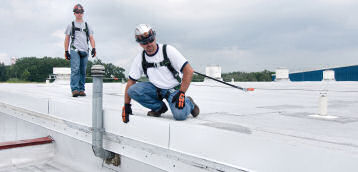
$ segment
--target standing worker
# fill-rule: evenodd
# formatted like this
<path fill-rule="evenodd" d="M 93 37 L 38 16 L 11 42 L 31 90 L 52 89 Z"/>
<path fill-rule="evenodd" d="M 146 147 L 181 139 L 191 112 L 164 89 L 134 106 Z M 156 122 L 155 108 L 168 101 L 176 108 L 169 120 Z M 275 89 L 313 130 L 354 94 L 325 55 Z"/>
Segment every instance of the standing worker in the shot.
<path fill-rule="evenodd" d="M 82 5 L 78 4 L 74 6 L 73 11 L 76 18 L 72 23 L 68 25 L 65 34 L 65 39 L 64 43 L 65 51 L 65 56 L 66 60 L 70 60 L 71 64 L 71 78 L 70 85 L 73 97 L 82 96 L 86 96 L 85 91 L 86 68 L 88 60 L 89 48 L 88 42 L 90 42 L 92 49 L 91 53 L 92 57 L 96 56 L 95 42 L 93 36 L 93 31 L 91 27 L 83 20 L 83 16 L 84 10 Z M 71 36 L 71 43 L 69 46 L 70 38 Z M 70 46 L 70 52 L 68 51 Z"/>
<path fill-rule="evenodd" d="M 122 119 L 126 124 L 129 120 L 129 114 L 132 114 L 131 104 L 130 103 L 131 99 L 135 100 L 145 107 L 151 109 L 147 114 L 148 116 L 159 117 L 168 110 L 167 105 L 161 100 L 166 99 L 172 112 L 173 116 L 176 120 L 185 120 L 190 113 L 196 118 L 200 112 L 199 107 L 194 103 L 193 99 L 185 94 L 191 82 L 194 71 L 188 62 L 179 51 L 172 46 L 160 44 L 156 42 L 156 33 L 148 24 L 139 24 L 135 30 L 135 36 L 136 40 L 143 49 L 135 58 L 132 64 L 129 74 L 129 79 L 125 91 L 124 103 L 125 104 L 122 110 Z M 136 82 L 143 74 L 145 74 L 148 78 L 150 82 Z"/>

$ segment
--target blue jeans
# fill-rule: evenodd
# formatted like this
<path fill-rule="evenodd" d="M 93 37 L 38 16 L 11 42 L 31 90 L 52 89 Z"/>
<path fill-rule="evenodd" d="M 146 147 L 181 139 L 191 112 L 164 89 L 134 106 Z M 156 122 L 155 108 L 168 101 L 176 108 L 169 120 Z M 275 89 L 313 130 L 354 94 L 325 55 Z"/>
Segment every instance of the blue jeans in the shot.
<path fill-rule="evenodd" d="M 157 89 L 152 83 L 148 82 L 140 82 L 133 85 L 128 89 L 128 93 L 129 97 L 135 100 L 145 107 L 157 112 L 161 109 L 161 107 L 165 105 L 158 97 L 157 93 Z M 172 99 L 174 95 L 178 92 L 178 90 L 172 91 L 174 90 L 162 89 L 161 88 L 160 94 L 163 96 L 167 94 L 167 92 L 169 92 L 169 96 L 167 100 L 168 103 L 172 112 L 173 116 L 176 120 L 185 120 L 194 108 L 194 106 L 192 102 L 187 98 L 185 98 L 185 105 L 183 109 L 179 109 L 175 107 L 175 103 L 176 102 L 172 103 Z"/>
<path fill-rule="evenodd" d="M 86 69 L 87 64 L 88 60 L 88 53 L 83 51 L 76 51 L 72 50 L 70 51 L 71 59 L 70 61 L 71 65 L 71 77 L 70 86 L 72 91 L 76 91 L 74 90 L 80 91 L 84 91 L 85 89 Z"/>

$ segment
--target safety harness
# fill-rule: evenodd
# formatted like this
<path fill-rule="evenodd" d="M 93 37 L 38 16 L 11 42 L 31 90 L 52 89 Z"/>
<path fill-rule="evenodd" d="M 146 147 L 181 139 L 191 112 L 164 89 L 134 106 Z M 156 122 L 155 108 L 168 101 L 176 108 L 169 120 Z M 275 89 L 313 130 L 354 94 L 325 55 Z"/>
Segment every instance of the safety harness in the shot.
<path fill-rule="evenodd" d="M 157 68 L 162 66 L 166 66 L 173 76 L 179 83 L 179 84 L 172 89 L 169 89 L 172 91 L 168 91 L 165 95 L 161 95 L 161 89 L 159 88 L 157 88 L 157 93 L 159 100 L 162 100 L 164 98 L 168 99 L 170 92 L 172 92 L 179 89 L 180 88 L 181 80 L 180 75 L 179 77 L 179 72 L 177 72 L 171 64 L 171 63 L 167 55 L 166 48 L 167 45 L 165 43 L 163 46 L 163 54 L 164 58 L 163 61 L 162 61 L 158 63 L 150 63 L 146 61 L 145 56 L 145 52 L 143 49 L 142 56 L 142 66 L 144 74 L 148 77 L 147 73 L 147 69 L 150 68 L 154 67 Z"/>
<path fill-rule="evenodd" d="M 89 41 L 89 31 L 88 26 L 86 21 L 85 24 L 85 29 L 80 28 L 76 27 L 75 28 L 74 21 L 72 21 L 72 25 L 71 40 L 71 48 L 74 48 L 72 49 L 77 50 L 77 48 L 73 45 L 75 38 L 75 31 L 85 31 L 87 39 L 87 45 Z"/>
<path fill-rule="evenodd" d="M 173 76 L 179 83 L 179 84 L 181 83 L 181 79 L 178 72 L 177 72 L 171 64 L 171 63 L 167 55 L 166 48 L 167 45 L 165 43 L 163 46 L 163 50 L 164 60 L 158 63 L 150 63 L 146 61 L 145 56 L 145 52 L 143 49 L 142 56 L 142 67 L 145 75 L 148 77 L 147 73 L 147 69 L 149 68 L 153 68 L 153 67 L 157 68 L 162 66 L 166 66 L 170 72 L 171 72 Z"/>

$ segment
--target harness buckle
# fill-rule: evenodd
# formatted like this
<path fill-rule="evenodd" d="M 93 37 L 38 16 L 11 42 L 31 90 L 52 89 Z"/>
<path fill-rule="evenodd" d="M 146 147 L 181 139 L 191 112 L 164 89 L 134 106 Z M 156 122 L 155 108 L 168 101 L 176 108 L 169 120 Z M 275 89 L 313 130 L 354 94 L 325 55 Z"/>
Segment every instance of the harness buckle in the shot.
<path fill-rule="evenodd" d="M 153 63 L 155 68 L 157 68 L 161 66 L 159 62 L 155 63 Z"/>

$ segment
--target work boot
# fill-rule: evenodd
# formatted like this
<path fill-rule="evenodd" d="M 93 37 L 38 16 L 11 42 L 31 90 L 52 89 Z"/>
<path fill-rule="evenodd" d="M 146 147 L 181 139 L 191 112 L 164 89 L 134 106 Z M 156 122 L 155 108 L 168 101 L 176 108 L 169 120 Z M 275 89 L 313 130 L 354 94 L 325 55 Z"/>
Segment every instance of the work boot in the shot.
<path fill-rule="evenodd" d="M 194 107 L 194 108 L 191 112 L 191 113 L 194 118 L 198 116 L 200 112 L 200 110 L 198 106 L 193 100 L 190 96 L 187 96 L 188 99 L 193 103 Z"/>
<path fill-rule="evenodd" d="M 80 91 L 79 94 L 79 96 L 86 96 L 86 93 L 84 91 Z"/>
<path fill-rule="evenodd" d="M 152 110 L 147 113 L 147 116 L 158 117 L 160 117 L 162 113 L 165 113 L 168 109 L 166 105 L 165 104 L 164 102 L 162 108 L 158 111 L 156 112 Z"/>
<path fill-rule="evenodd" d="M 75 91 L 72 91 L 72 97 L 78 97 L 79 96 L 79 92 L 77 90 L 73 90 Z"/>

